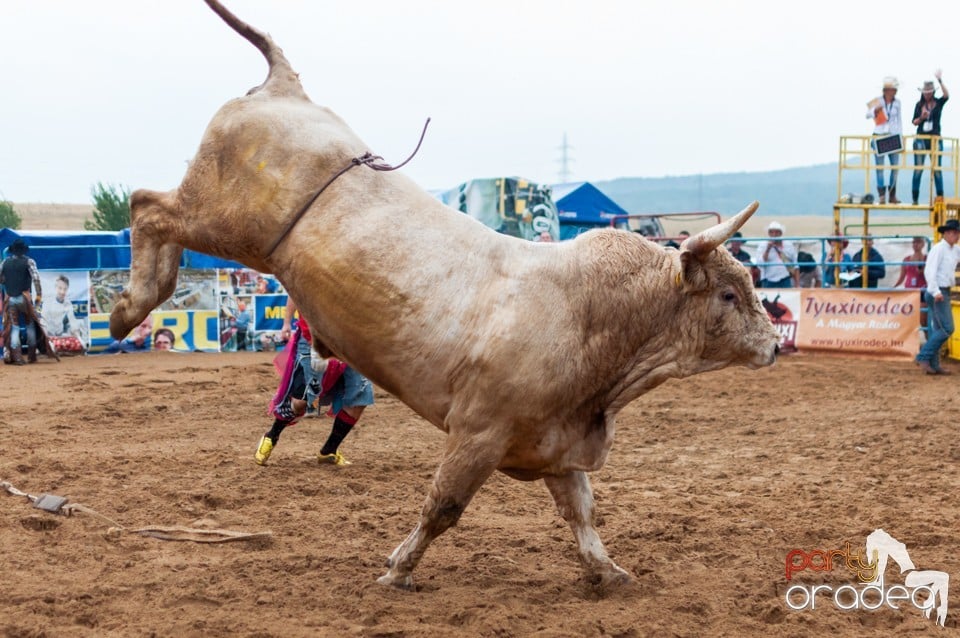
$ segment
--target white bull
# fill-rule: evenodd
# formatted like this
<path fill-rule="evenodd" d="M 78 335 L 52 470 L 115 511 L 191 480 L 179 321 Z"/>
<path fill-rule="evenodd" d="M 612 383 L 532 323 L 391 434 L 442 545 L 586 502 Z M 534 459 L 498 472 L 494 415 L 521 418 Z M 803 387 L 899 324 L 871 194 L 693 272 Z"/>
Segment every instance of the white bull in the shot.
<path fill-rule="evenodd" d="M 756 368 L 774 363 L 779 338 L 753 292 L 749 273 L 720 245 L 756 211 L 756 202 L 730 220 L 686 240 L 679 250 L 664 249 L 636 234 L 614 230 L 594 231 L 562 244 L 538 244 L 503 236 L 440 204 L 403 175 L 357 166 L 332 182 L 307 209 L 288 235 L 283 230 L 321 185 L 369 149 L 336 114 L 310 102 L 291 66 L 269 36 L 240 21 L 214 0 L 205 0 L 216 13 L 264 54 L 270 66 L 265 83 L 227 104 L 214 116 L 180 187 L 170 192 L 135 191 L 131 198 L 131 280 L 111 314 L 110 333 L 120 339 L 174 291 L 183 247 L 234 260 L 278 276 L 310 323 L 318 349 L 339 356 L 448 434 L 441 462 L 414 531 L 391 554 L 381 583 L 411 588 L 412 572 L 432 540 L 456 522 L 475 493 L 496 469 L 521 480 L 543 479 L 575 536 L 588 579 L 601 587 L 630 580 L 627 574 L 609 558 L 593 526 L 594 501 L 586 473 L 603 466 L 613 442 L 616 414 L 629 402 L 667 380 L 734 365 Z"/>

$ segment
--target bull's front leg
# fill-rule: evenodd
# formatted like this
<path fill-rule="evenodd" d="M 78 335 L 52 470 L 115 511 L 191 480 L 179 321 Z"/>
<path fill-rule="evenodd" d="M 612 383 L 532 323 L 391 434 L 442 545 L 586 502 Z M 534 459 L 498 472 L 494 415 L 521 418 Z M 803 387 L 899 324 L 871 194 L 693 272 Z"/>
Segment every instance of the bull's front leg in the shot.
<path fill-rule="evenodd" d="M 451 435 L 442 461 L 436 473 L 421 513 L 420 519 L 414 530 L 393 552 L 387 561 L 388 573 L 377 579 L 379 583 L 407 589 L 413 589 L 412 573 L 431 541 L 456 523 L 476 492 L 494 470 L 502 455 L 499 451 L 471 442 L 454 442 Z"/>
<path fill-rule="evenodd" d="M 110 330 L 113 339 L 121 340 L 154 309 L 174 292 L 176 286 L 179 262 L 184 247 L 171 242 L 172 236 L 171 219 L 175 218 L 176 210 L 173 194 L 139 190 L 131 196 L 131 263 L 130 280 L 111 311 Z"/>
<path fill-rule="evenodd" d="M 630 576 L 610 559 L 593 524 L 594 510 L 594 499 L 588 477 L 583 471 L 575 471 L 564 475 L 544 477 L 544 481 L 554 499 L 560 514 L 569 524 L 574 534 L 578 547 L 579 556 L 589 581 L 602 591 L 614 586 L 624 585 L 630 582 Z"/>

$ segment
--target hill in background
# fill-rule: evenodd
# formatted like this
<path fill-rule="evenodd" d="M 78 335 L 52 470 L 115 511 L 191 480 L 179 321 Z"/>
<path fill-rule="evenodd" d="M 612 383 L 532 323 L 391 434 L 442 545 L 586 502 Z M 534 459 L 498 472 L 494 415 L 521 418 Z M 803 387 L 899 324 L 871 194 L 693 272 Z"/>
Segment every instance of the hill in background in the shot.
<path fill-rule="evenodd" d="M 725 173 L 654 178 L 624 178 L 593 183 L 624 208 L 633 213 L 715 211 L 725 216 L 740 210 L 751 201 L 758 200 L 762 205 L 758 214 L 771 216 L 832 214 L 832 205 L 837 199 L 838 168 L 836 163 L 825 164 L 764 172 Z M 863 171 L 848 173 L 842 192 L 864 193 L 865 187 Z M 901 189 L 905 187 L 907 176 L 900 176 Z"/>
<path fill-rule="evenodd" d="M 679 212 L 710 211 L 720 213 L 724 219 L 740 210 L 755 199 L 761 203 L 758 212 L 742 229 L 746 236 L 764 236 L 766 224 L 772 219 L 794 218 L 788 224 L 788 234 L 805 234 L 822 235 L 833 231 L 833 206 L 840 192 L 861 195 L 868 192 L 865 171 L 845 170 L 842 188 L 837 189 L 838 171 L 837 162 L 774 171 L 709 174 L 654 178 L 625 178 L 593 183 L 630 213 Z M 869 219 L 875 234 L 929 234 L 928 215 L 922 211 L 888 211 L 873 209 Z M 697 232 L 712 223 L 712 219 L 698 221 L 688 218 L 663 221 L 667 233 L 675 233 L 682 229 Z M 854 233 L 863 220 L 862 208 L 841 210 L 841 232 Z M 898 181 L 900 198 L 909 200 L 912 171 L 901 171 Z M 945 176 L 945 194 L 949 197 L 955 196 L 953 185 Z M 925 176 L 922 187 L 929 188 L 929 177 Z M 927 200 L 925 190 L 920 201 Z"/>

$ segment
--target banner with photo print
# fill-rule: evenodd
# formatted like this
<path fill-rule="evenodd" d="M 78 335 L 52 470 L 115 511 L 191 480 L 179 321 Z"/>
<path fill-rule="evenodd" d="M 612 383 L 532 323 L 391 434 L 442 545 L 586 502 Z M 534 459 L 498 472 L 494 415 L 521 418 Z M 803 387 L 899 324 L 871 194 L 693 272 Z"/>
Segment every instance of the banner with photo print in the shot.
<path fill-rule="evenodd" d="M 43 295 L 40 317 L 52 346 L 61 354 L 80 354 L 86 351 L 89 332 L 89 279 L 88 272 L 40 271 L 40 278 Z"/>

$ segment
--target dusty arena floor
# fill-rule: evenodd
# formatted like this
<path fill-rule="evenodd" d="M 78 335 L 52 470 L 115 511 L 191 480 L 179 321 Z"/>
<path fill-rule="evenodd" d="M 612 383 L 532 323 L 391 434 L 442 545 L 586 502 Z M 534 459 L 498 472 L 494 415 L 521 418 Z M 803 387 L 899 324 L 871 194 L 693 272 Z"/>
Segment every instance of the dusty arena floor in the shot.
<path fill-rule="evenodd" d="M 251 454 L 269 422 L 263 411 L 277 380 L 268 354 L 150 354 L 65 359 L 21 368 L 3 367 L 0 478 L 31 494 L 64 495 L 127 528 L 122 533 L 88 513 L 63 518 L 32 509 L 24 498 L 0 493 L 0 636 L 35 636 L 767 636 L 956 635 L 960 604 L 960 440 L 960 404 L 954 399 L 958 377 L 925 377 L 909 362 L 786 356 L 772 370 L 733 369 L 668 383 L 630 405 L 619 418 L 615 446 L 606 467 L 592 475 L 599 511 L 599 530 L 612 557 L 634 577 L 634 585 L 600 598 L 582 578 L 572 537 L 541 482 L 521 483 L 496 474 L 481 490 L 457 526 L 433 543 L 416 572 L 417 590 L 409 593 L 376 585 L 385 558 L 412 528 L 439 457 L 443 435 L 382 391 L 341 450 L 355 464 L 341 469 L 317 466 L 314 455 L 329 431 L 328 418 L 311 418 L 286 432 L 268 467 L 255 466 Z M 783 573 L 787 551 L 858 547 L 879 527 L 905 544 L 917 568 L 945 571 L 954 577 L 945 630 L 915 610 L 839 611 L 824 597 L 814 610 L 789 611 L 783 598 L 788 585 L 856 582 L 846 570 L 800 573 L 788 584 Z M 135 527 L 181 525 L 273 534 L 269 539 L 210 544 L 158 540 L 133 534 Z"/>

